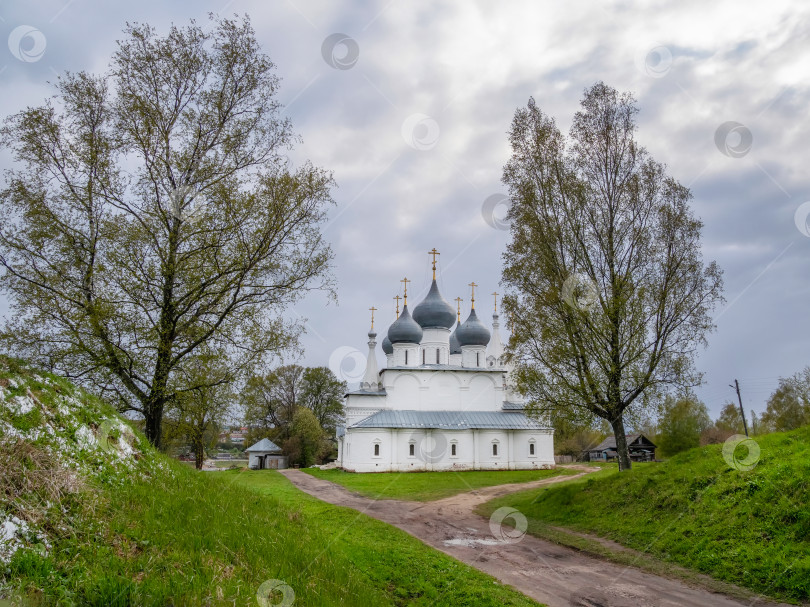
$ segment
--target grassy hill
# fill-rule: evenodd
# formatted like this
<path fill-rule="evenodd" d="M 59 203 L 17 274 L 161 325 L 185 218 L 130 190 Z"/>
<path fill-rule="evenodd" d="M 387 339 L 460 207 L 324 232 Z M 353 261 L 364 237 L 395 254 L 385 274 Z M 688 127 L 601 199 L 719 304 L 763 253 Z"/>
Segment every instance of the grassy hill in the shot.
<path fill-rule="evenodd" d="M 537 605 L 532 600 L 489 577 L 429 547 L 401 531 L 356 512 L 325 504 L 297 490 L 275 471 L 199 473 L 156 452 L 140 434 L 131 430 L 107 404 L 56 376 L 32 370 L 16 361 L 0 357 L 0 597 L 31 605 L 94 605 L 109 607 L 136 605 L 258 605 L 257 591 L 266 581 L 281 580 L 295 592 L 295 605 Z M 246 488 L 239 480 L 240 474 L 261 476 L 250 480 L 258 489 Z M 280 604 L 281 594 L 275 594 L 269 604 Z"/>
<path fill-rule="evenodd" d="M 638 465 L 626 473 L 602 471 L 579 482 L 513 494 L 485 504 L 479 512 L 487 514 L 502 506 L 517 507 L 529 520 L 529 532 L 554 539 L 556 526 L 594 534 L 657 557 L 773 597 L 806 602 L 810 596 L 810 426 L 788 433 L 777 433 L 755 438 L 761 450 L 759 462 L 750 472 L 731 468 L 723 458 L 721 444 L 693 449 L 663 463 Z"/>

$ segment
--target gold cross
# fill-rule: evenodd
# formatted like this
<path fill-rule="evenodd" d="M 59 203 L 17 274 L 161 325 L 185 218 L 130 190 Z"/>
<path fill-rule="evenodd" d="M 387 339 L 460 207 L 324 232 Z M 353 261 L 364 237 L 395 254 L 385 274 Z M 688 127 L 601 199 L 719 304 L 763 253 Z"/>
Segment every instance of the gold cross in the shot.
<path fill-rule="evenodd" d="M 498 294 L 497 292 L 493 292 L 492 294 L 494 297 L 494 308 L 493 312 L 496 313 L 497 311 L 497 298 Z"/>
<path fill-rule="evenodd" d="M 471 309 L 474 309 L 474 300 L 475 302 L 474 295 L 474 291 L 475 287 L 480 286 L 473 282 L 467 286 L 471 286 L 472 290 L 471 301 Z"/>
<path fill-rule="evenodd" d="M 433 257 L 432 262 L 433 278 L 435 281 L 436 275 L 436 256 L 441 254 L 436 250 L 434 246 L 432 250 L 427 253 Z"/>
<path fill-rule="evenodd" d="M 374 324 L 374 313 L 377 309 L 373 306 L 372 307 L 368 309 L 371 311 L 371 327 L 373 330 Z"/>
<path fill-rule="evenodd" d="M 394 299 L 396 300 L 396 318 L 400 317 L 399 316 L 399 300 L 403 298 L 402 297 L 398 295 L 393 298 Z"/>
<path fill-rule="evenodd" d="M 463 300 L 462 298 L 458 297 L 454 300 L 457 301 L 457 315 L 458 321 L 460 324 L 460 302 L 464 301 Z"/>
<path fill-rule="evenodd" d="M 404 299 L 403 297 L 404 302 L 403 306 L 407 306 L 407 283 L 412 281 L 406 278 L 403 278 L 400 282 L 404 282 Z"/>

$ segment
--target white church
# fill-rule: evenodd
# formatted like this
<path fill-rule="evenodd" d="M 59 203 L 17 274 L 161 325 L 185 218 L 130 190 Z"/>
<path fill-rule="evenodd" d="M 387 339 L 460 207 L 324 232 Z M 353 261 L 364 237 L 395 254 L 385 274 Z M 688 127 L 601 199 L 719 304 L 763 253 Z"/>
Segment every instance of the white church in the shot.
<path fill-rule="evenodd" d="M 510 386 L 510 370 L 503 360 L 496 301 L 491 332 L 478 318 L 475 308 L 475 283 L 472 284 L 471 310 L 466 320 L 461 322 L 460 307 L 456 312 L 440 293 L 436 280 L 436 252 L 433 248 L 433 281 L 427 296 L 410 313 L 407 303 L 407 282 L 405 278 L 404 306 L 400 315 L 397 301 L 397 316 L 382 341 L 387 367 L 378 371 L 375 352 L 377 346 L 373 315 L 368 344 L 369 350 L 365 373 L 359 389 L 348 393 L 345 398 L 345 424 L 338 428 L 338 466 L 348 471 L 365 472 L 446 470 L 542 469 L 554 467 L 553 429 L 524 414 L 524 401 Z"/>

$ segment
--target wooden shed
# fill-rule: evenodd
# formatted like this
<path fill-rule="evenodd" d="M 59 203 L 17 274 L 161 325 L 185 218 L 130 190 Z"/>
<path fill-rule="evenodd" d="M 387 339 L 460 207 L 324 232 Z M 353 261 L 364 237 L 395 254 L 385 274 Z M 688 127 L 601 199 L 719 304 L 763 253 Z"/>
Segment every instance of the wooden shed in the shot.
<path fill-rule="evenodd" d="M 626 435 L 630 457 L 632 461 L 653 461 L 655 458 L 655 453 L 656 445 L 642 434 Z M 614 461 L 617 457 L 616 441 L 614 436 L 610 436 L 601 443 L 588 451 L 589 461 Z"/>
<path fill-rule="evenodd" d="M 264 438 L 245 450 L 249 457 L 248 466 L 251 469 L 282 469 L 287 468 L 287 457 L 282 454 L 281 448 L 267 438 Z"/>

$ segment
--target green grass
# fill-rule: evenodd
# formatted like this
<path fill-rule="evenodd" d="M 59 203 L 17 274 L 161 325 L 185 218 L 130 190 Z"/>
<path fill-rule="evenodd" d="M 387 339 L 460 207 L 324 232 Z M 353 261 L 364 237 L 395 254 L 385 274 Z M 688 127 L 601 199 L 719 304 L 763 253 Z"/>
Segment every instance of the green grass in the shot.
<path fill-rule="evenodd" d="M 564 468 L 549 470 L 530 470 L 510 471 L 506 470 L 484 471 L 381 473 L 353 473 L 335 469 L 322 470 L 317 468 L 308 468 L 301 470 L 318 478 L 339 484 L 354 492 L 373 499 L 397 499 L 417 501 L 430 501 L 485 487 L 504 484 L 528 482 L 552 477 L 561 474 L 574 473 Z"/>
<path fill-rule="evenodd" d="M 777 433 L 755 438 L 761 449 L 760 461 L 752 471 L 731 469 L 723 459 L 720 445 L 694 449 L 659 464 L 634 465 L 631 471 L 619 474 L 612 466 L 573 482 L 538 490 L 520 492 L 491 501 L 479 508 L 479 513 L 487 515 L 502 506 L 515 507 L 529 519 L 529 533 L 553 540 L 558 531 L 554 526 L 597 535 L 651 555 L 657 560 L 673 563 L 781 600 L 806 601 L 810 596 L 810 433 L 809 427 L 789 433 Z M 572 543 L 569 538 L 557 537 L 561 543 Z"/>

